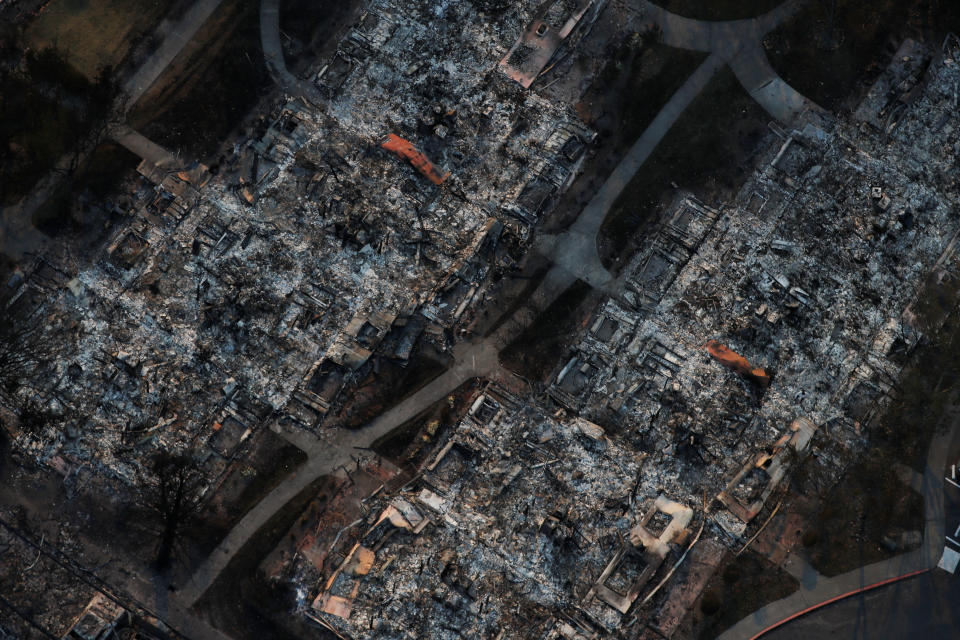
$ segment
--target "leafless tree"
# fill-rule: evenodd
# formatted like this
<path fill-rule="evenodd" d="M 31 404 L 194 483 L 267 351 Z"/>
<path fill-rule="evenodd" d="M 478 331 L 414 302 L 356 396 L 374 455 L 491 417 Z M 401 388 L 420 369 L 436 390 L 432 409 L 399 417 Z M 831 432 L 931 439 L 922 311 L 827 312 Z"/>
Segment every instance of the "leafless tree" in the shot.
<path fill-rule="evenodd" d="M 160 535 L 155 562 L 157 569 L 165 569 L 170 566 L 178 538 L 182 529 L 196 513 L 199 505 L 199 491 L 202 485 L 202 478 L 196 467 L 195 457 L 187 453 L 172 453 L 161 450 L 154 458 L 152 466 L 152 481 L 154 485 L 152 505 L 160 521 Z"/>
<path fill-rule="evenodd" d="M 49 356 L 49 349 L 44 339 L 42 325 L 33 319 L 16 316 L 4 308 L 0 312 L 0 402 L 12 407 L 14 394 L 26 384 L 30 373 L 46 361 Z"/>

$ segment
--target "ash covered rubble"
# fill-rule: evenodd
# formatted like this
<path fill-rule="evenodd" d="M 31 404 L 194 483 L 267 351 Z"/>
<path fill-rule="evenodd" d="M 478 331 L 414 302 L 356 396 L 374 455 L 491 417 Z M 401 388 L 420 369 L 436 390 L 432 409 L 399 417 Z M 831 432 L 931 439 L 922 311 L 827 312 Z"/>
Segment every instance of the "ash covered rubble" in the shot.
<path fill-rule="evenodd" d="M 50 637 L 42 635 L 45 630 L 60 638 L 69 631 L 73 620 L 83 609 L 85 604 L 96 592 L 53 559 L 41 553 L 14 528 L 5 523 L 0 528 L 0 552 L 4 558 L 0 568 L 0 584 L 4 589 L 0 602 L 0 631 L 6 628 L 10 638 L 31 638 Z M 58 532 L 55 542 L 67 551 L 78 551 L 78 544 L 63 532 Z M 18 514 L 4 510 L 2 517 L 14 519 Z"/>
<path fill-rule="evenodd" d="M 120 485 L 135 483 L 145 456 L 158 449 L 198 451 L 211 483 L 240 455 L 256 430 L 276 420 L 315 430 L 352 380 L 360 379 L 383 358 L 406 364 L 425 340 L 443 350 L 470 327 L 477 309 L 525 251 L 530 230 L 576 176 L 593 135 L 568 107 L 527 92 L 500 72 L 496 66 L 538 4 L 526 1 L 488 14 L 468 3 L 375 1 L 342 41 L 332 59 L 317 65 L 311 76 L 327 100 L 318 106 L 297 99 L 275 102 L 211 168 L 196 164 L 180 170 L 143 161 L 129 220 L 113 233 L 101 258 L 81 267 L 68 254 L 39 257 L 5 292 L 6 304 L 31 321 L 43 323 L 57 355 L 22 382 L 17 402 L 39 402 L 53 419 L 47 429 L 17 434 L 19 448 L 63 471 L 100 475 Z M 389 133 L 402 138 L 450 178 L 434 181 L 410 156 L 402 157 L 380 146 Z"/>
<path fill-rule="evenodd" d="M 132 602 L 123 600 L 98 588 L 97 584 L 79 572 L 69 558 L 83 556 L 83 546 L 67 528 L 59 527 L 51 536 L 34 539 L 20 526 L 8 523 L 7 519 L 23 524 L 27 516 L 22 509 L 0 510 L 0 551 L 4 560 L 0 567 L 0 583 L 4 591 L 0 598 L 0 637 L 21 640 L 60 638 L 67 640 L 114 640 L 134 637 L 146 640 L 170 639 L 175 636 L 161 630 L 158 620 Z"/>
<path fill-rule="evenodd" d="M 601 423 L 626 427 L 669 477 L 693 480 L 677 498 L 688 501 L 706 489 L 722 506 L 713 519 L 738 538 L 788 472 L 794 459 L 811 448 L 831 472 L 822 482 L 830 485 L 865 444 L 866 427 L 894 390 L 907 355 L 922 335 L 910 307 L 932 268 L 943 274 L 956 272 L 957 195 L 956 168 L 956 47 L 936 56 L 910 40 L 877 85 L 890 87 L 878 101 L 875 87 L 850 122 L 812 116 L 794 130 L 776 135 L 758 170 L 731 202 L 716 209 L 681 194 L 650 242 L 625 269 L 623 298 L 606 302 L 552 378 L 549 393 L 554 401 Z M 897 127 L 875 113 L 896 104 Z M 926 70 L 905 75 L 902 66 Z M 911 82 L 889 80 L 906 75 Z"/>
<path fill-rule="evenodd" d="M 908 41 L 856 115 L 849 120 L 808 113 L 793 130 L 774 128 L 756 170 L 730 202 L 713 207 L 681 192 L 651 240 L 625 268 L 623 294 L 602 304 L 552 376 L 545 397 L 515 396 L 494 385 L 488 386 L 411 482 L 396 492 L 377 492 L 367 503 L 367 516 L 342 537 L 319 567 L 300 557 L 292 562 L 304 615 L 344 637 L 519 638 L 671 637 L 727 549 L 742 549 L 805 456 L 816 456 L 823 489 L 838 481 L 847 465 L 865 450 L 872 421 L 892 396 L 909 354 L 923 335 L 911 307 L 927 278 L 957 275 L 958 184 L 955 178 L 960 139 L 956 87 L 960 85 L 960 45 L 934 52 Z M 697 558 L 695 566 L 673 573 L 689 555 Z"/>
<path fill-rule="evenodd" d="M 416 477 L 395 493 L 378 495 L 367 503 L 368 516 L 337 542 L 325 565 L 315 566 L 304 557 L 296 558 L 291 572 L 299 583 L 322 585 L 312 602 L 305 602 L 304 615 L 350 637 L 416 638 L 594 638 L 616 626 L 677 546 L 687 540 L 702 520 L 692 509 L 659 495 L 659 479 L 643 472 L 646 454 L 612 441 L 599 426 L 579 417 L 550 416 L 530 398 L 516 397 L 494 384 L 479 393 L 466 415 L 439 445 Z"/>

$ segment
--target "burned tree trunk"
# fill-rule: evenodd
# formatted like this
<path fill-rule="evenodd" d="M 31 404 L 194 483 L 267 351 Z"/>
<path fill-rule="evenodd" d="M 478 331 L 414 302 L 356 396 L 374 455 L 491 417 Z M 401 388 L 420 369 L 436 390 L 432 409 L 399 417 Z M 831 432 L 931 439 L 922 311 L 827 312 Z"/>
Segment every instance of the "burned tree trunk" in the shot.
<path fill-rule="evenodd" d="M 161 451 L 154 459 L 153 467 L 156 483 L 154 508 L 160 520 L 160 534 L 154 566 L 162 570 L 169 567 L 173 558 L 174 549 L 181 529 L 196 512 L 199 500 L 200 477 L 195 468 L 195 462 L 192 456 L 185 454 L 177 454 Z"/>
<path fill-rule="evenodd" d="M 18 389 L 24 385 L 29 373 L 37 368 L 48 357 L 48 349 L 44 346 L 41 324 L 26 318 L 18 318 L 7 310 L 2 310 L 0 314 L 0 401 L 8 405 L 12 404 L 12 400 Z"/>

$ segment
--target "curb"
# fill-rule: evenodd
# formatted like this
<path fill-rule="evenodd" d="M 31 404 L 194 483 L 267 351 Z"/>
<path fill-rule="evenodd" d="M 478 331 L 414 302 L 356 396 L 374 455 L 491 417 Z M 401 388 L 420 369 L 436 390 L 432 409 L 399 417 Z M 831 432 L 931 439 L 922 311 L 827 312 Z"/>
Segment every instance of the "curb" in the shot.
<path fill-rule="evenodd" d="M 767 627 L 751 637 L 750 640 L 756 640 L 771 631 L 793 620 L 813 611 L 849 597 L 875 589 L 892 583 L 911 578 L 930 571 L 930 568 L 918 570 L 896 577 L 877 582 L 828 599 L 822 602 L 795 613 Z"/>

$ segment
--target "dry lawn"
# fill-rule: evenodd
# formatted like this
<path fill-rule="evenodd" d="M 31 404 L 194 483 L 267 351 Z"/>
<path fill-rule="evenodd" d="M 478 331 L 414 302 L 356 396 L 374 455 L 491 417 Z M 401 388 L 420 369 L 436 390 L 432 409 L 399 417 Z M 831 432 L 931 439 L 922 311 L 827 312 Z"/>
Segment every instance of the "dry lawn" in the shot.
<path fill-rule="evenodd" d="M 55 45 L 67 52 L 68 60 L 75 68 L 91 80 L 96 77 L 101 67 L 119 65 L 130 50 L 132 43 L 155 25 L 171 4 L 171 0 L 53 0 L 26 30 L 25 38 L 29 46 L 40 49 Z"/>

